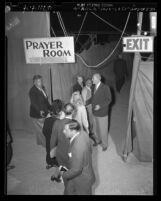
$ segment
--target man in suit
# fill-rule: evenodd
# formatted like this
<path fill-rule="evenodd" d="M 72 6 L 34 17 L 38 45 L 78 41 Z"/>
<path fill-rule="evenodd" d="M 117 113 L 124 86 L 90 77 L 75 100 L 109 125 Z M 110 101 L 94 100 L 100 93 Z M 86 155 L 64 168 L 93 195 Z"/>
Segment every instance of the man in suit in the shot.
<path fill-rule="evenodd" d="M 103 152 L 104 151 L 106 151 L 108 147 L 108 115 L 109 105 L 111 101 L 111 95 L 110 88 L 106 85 L 101 82 L 101 78 L 100 74 L 96 73 L 98 74 L 94 74 L 92 78 L 93 83 L 95 86 L 94 93 L 91 99 L 89 99 L 88 104 L 91 102 L 92 106 L 92 110 L 94 117 L 94 128 L 95 132 L 97 135 L 97 140 L 98 144 L 101 144 Z"/>
<path fill-rule="evenodd" d="M 50 142 L 50 150 L 55 149 L 56 153 L 56 158 L 59 164 L 59 165 L 66 166 L 67 168 L 69 167 L 68 160 L 68 156 L 69 142 L 66 138 L 63 133 L 64 127 L 64 125 L 72 119 L 72 115 L 74 111 L 74 107 L 71 103 L 67 103 L 64 107 L 65 118 L 60 120 L 56 120 L 54 125 L 52 129 L 52 132 Z"/>
<path fill-rule="evenodd" d="M 43 125 L 45 118 L 49 112 L 51 106 L 48 100 L 47 94 L 44 85 L 43 87 L 43 83 L 42 76 L 38 75 L 35 75 L 33 78 L 33 82 L 34 84 L 30 90 L 29 92 L 30 104 L 30 117 L 31 117 L 36 128 L 37 133 L 37 144 L 45 147 L 45 138 L 42 132 Z"/>
<path fill-rule="evenodd" d="M 77 76 L 77 82 L 73 87 L 73 93 L 77 91 L 81 92 L 80 93 L 80 95 L 84 86 L 83 81 L 83 77 L 81 76 Z"/>
<path fill-rule="evenodd" d="M 64 133 L 66 137 L 66 138 L 70 140 L 70 146 L 69 159 L 70 165 L 68 170 L 64 172 L 60 172 L 64 181 L 65 188 L 64 193 L 64 195 L 91 195 L 92 193 L 92 185 L 94 184 L 95 180 L 95 176 L 92 165 L 92 149 L 88 135 L 82 130 L 81 132 L 81 128 L 79 124 L 76 120 L 72 120 L 66 124 L 64 128 Z"/>

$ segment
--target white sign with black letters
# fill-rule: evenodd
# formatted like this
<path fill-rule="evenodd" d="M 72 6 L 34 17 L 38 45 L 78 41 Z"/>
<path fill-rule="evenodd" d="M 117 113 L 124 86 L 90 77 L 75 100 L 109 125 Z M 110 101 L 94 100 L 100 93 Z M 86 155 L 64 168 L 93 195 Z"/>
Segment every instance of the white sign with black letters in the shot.
<path fill-rule="evenodd" d="M 153 38 L 152 36 L 148 37 L 150 36 L 133 36 L 129 37 L 123 37 L 123 52 L 153 52 Z"/>
<path fill-rule="evenodd" d="M 51 37 L 49 38 L 32 38 L 24 39 L 24 45 L 26 61 L 27 64 L 42 63 L 74 63 L 75 61 L 74 42 L 74 37 Z"/>

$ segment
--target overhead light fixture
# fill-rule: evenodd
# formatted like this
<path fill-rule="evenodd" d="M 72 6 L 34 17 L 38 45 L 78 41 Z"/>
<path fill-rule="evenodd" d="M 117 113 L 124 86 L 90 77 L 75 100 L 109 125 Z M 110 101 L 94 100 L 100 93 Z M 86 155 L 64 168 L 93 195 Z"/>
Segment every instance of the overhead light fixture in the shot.
<path fill-rule="evenodd" d="M 10 21 L 6 26 L 6 30 L 9 31 L 10 30 L 18 24 L 20 23 L 20 21 L 18 17 L 15 17 L 11 20 Z"/>
<path fill-rule="evenodd" d="M 144 34 L 146 36 L 149 34 L 145 31 Z"/>
<path fill-rule="evenodd" d="M 157 29 L 157 12 L 150 12 L 150 25 L 151 33 L 155 35 L 156 35 Z"/>
<path fill-rule="evenodd" d="M 77 15 L 77 17 L 81 17 L 82 16 L 79 12 Z"/>

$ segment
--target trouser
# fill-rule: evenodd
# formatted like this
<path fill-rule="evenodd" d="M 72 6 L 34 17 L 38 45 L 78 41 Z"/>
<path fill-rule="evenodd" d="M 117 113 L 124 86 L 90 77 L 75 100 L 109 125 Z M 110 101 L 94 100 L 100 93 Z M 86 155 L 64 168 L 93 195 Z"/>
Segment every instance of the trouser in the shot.
<path fill-rule="evenodd" d="M 89 125 L 89 137 L 94 141 L 92 142 L 97 143 L 98 141 L 97 140 L 96 133 L 95 135 L 93 127 L 94 123 L 94 119 L 92 111 L 92 105 L 91 104 L 86 107 L 88 119 Z"/>
<path fill-rule="evenodd" d="M 116 89 L 119 93 L 121 89 L 125 82 L 125 78 L 123 77 L 121 78 L 117 78 L 116 81 Z"/>
<path fill-rule="evenodd" d="M 71 179 L 71 181 L 67 181 L 64 183 L 65 187 L 64 191 L 64 195 L 92 195 L 92 184 L 85 181 L 82 184 L 82 182 L 75 184 Z"/>
<path fill-rule="evenodd" d="M 47 164 L 50 164 L 51 160 L 50 153 L 50 144 L 51 134 L 48 135 L 50 136 L 45 136 L 46 142 L 46 160 Z"/>
<path fill-rule="evenodd" d="M 109 147 L 108 146 L 108 116 L 100 117 L 98 117 L 94 116 L 94 130 L 96 134 L 97 138 L 97 140 L 99 143 L 100 141 L 103 148 Z"/>
<path fill-rule="evenodd" d="M 93 116 L 92 109 L 92 105 L 89 105 L 85 108 L 87 109 L 87 113 L 89 125 L 89 128 L 90 132 L 94 133 L 93 132 Z"/>
<path fill-rule="evenodd" d="M 44 120 L 46 119 L 42 118 L 40 119 L 32 118 L 32 120 L 35 126 L 36 130 L 36 140 L 38 145 L 43 145 L 41 146 L 46 147 L 46 141 L 45 137 L 42 132 L 43 127 L 44 123 Z"/>

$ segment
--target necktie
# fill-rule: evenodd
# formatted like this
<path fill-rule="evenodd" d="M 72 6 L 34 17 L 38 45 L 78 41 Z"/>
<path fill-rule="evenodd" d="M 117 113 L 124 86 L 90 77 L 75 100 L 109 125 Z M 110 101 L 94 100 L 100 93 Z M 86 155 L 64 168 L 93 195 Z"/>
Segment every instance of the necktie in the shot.
<path fill-rule="evenodd" d="M 94 91 L 94 95 L 97 89 L 97 85 L 95 85 Z"/>

